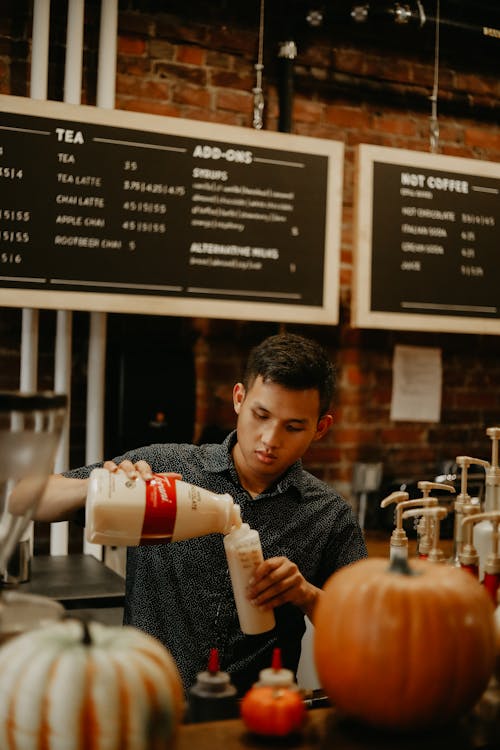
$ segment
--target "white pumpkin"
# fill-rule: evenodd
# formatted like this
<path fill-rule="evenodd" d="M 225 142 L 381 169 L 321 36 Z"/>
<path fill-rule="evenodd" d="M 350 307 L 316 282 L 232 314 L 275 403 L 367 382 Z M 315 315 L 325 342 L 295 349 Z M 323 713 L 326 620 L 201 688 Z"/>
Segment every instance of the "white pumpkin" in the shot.
<path fill-rule="evenodd" d="M 105 750 L 148 750 L 153 747 L 170 748 L 175 740 L 176 730 L 184 715 L 184 694 L 178 671 L 170 654 L 159 641 L 133 627 L 110 627 L 94 622 L 87 624 L 75 619 L 69 619 L 20 635 L 0 647 L 0 749 L 5 750 Z"/>

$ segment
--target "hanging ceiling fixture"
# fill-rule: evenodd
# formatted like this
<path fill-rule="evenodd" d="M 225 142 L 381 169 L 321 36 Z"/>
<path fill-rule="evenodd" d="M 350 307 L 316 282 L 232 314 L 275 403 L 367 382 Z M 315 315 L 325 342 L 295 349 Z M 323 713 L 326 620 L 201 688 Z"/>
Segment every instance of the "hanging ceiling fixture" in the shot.
<path fill-rule="evenodd" d="M 406 3 L 400 2 L 386 3 L 381 6 L 375 3 L 354 3 L 350 13 L 352 20 L 358 23 L 364 23 L 372 19 L 382 19 L 386 17 L 393 20 L 396 24 L 405 24 L 417 22 L 422 27 L 426 20 L 425 10 L 420 0 L 414 0 L 414 2 Z"/>
<path fill-rule="evenodd" d="M 255 129 L 263 129 L 263 122 L 264 100 L 262 85 L 263 61 L 264 27 L 265 0 L 260 0 L 260 12 L 257 62 L 254 67 L 256 71 L 256 86 L 252 89 L 253 95 L 253 120 L 252 124 Z"/>

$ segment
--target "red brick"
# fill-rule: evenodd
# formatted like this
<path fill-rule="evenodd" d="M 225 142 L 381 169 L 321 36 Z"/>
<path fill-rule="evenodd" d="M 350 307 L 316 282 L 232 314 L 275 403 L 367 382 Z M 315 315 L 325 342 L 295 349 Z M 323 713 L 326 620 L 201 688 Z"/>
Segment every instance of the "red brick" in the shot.
<path fill-rule="evenodd" d="M 341 251 L 340 261 L 344 264 L 352 265 L 353 256 L 352 255 L 352 249 L 348 249 L 342 248 Z"/>
<path fill-rule="evenodd" d="M 186 22 L 180 18 L 176 19 L 173 15 L 161 14 L 156 16 L 156 35 L 158 39 L 162 38 L 172 40 L 181 41 L 185 43 L 200 44 L 204 46 L 212 46 L 207 43 L 208 39 L 207 34 L 207 29 L 204 25 L 196 24 L 193 20 Z"/>
<path fill-rule="evenodd" d="M 367 444 L 378 441 L 377 430 L 376 428 L 350 428 L 338 427 L 334 424 L 332 428 L 332 432 L 335 440 L 338 445 L 357 444 Z"/>
<path fill-rule="evenodd" d="M 353 129 L 362 130 L 373 127 L 373 119 L 371 113 L 365 111 L 359 108 L 342 106 L 330 105 L 325 108 L 325 118 L 327 122 L 343 127 Z M 362 136 L 359 137 L 363 140 Z"/>
<path fill-rule="evenodd" d="M 118 20 L 118 30 L 120 35 L 129 35 L 131 34 L 145 36 L 150 36 L 154 31 L 155 24 L 152 17 L 144 13 L 128 12 L 123 11 L 119 13 Z"/>
<path fill-rule="evenodd" d="M 132 76 L 143 76 L 151 74 L 151 64 L 149 59 L 136 57 L 122 57 L 124 56 L 118 58 L 117 65 L 117 74 L 124 74 Z"/>
<path fill-rule="evenodd" d="M 116 90 L 118 94 L 134 96 L 135 97 L 142 97 L 146 99 L 165 100 L 169 98 L 170 86 L 164 81 L 156 81 L 149 79 L 137 78 L 130 76 L 117 75 L 116 84 Z"/>
<path fill-rule="evenodd" d="M 497 85 L 498 81 L 485 75 L 481 76 L 463 73 L 455 73 L 455 88 L 466 92 L 469 94 L 487 94 L 488 96 L 495 97 L 497 96 Z"/>
<path fill-rule="evenodd" d="M 417 135 L 418 131 L 416 122 L 408 116 L 395 115 L 385 113 L 387 114 L 375 115 L 373 126 L 377 131 L 381 131 L 390 134 L 410 136 Z"/>
<path fill-rule="evenodd" d="M 202 86 L 206 85 L 207 81 L 207 75 L 205 69 L 197 66 L 186 66 L 170 63 L 163 61 L 154 62 L 153 68 L 154 74 L 161 78 L 176 78 L 180 80 L 185 80 L 197 85 Z"/>
<path fill-rule="evenodd" d="M 223 53 L 216 50 L 207 50 L 206 55 L 206 64 L 211 67 L 226 70 L 234 70 L 234 63 L 235 59 L 234 56 L 227 53 Z"/>
<path fill-rule="evenodd" d="M 396 59 L 390 55 L 380 56 L 376 54 L 365 54 L 363 57 L 361 71 L 363 75 L 377 80 L 382 79 L 388 81 L 408 81 L 410 68 L 408 61 L 401 59 Z"/>
<path fill-rule="evenodd" d="M 246 91 L 251 91 L 255 84 L 255 78 L 249 74 L 249 72 L 245 70 L 238 70 L 237 72 L 216 70 L 210 73 L 210 81 L 211 85 L 221 88 L 238 89 Z"/>
<path fill-rule="evenodd" d="M 364 55 L 362 51 L 350 48 L 345 48 L 339 47 L 334 50 L 334 63 L 336 70 L 346 72 L 357 73 L 358 75 L 362 68 Z"/>
<path fill-rule="evenodd" d="M 191 45 L 186 45 L 182 46 L 178 46 L 177 48 L 175 57 L 177 62 L 183 64 L 196 65 L 200 66 L 205 64 L 206 51 L 202 48 Z"/>
<path fill-rule="evenodd" d="M 380 436 L 381 441 L 385 444 L 402 444 L 409 445 L 418 444 L 424 441 L 425 437 L 425 429 L 419 426 L 413 427 L 412 426 L 406 427 L 401 426 L 399 427 L 391 427 L 382 429 Z"/>
<path fill-rule="evenodd" d="M 211 104 L 211 93 L 205 89 L 191 86 L 184 86 L 182 87 L 176 86 L 173 96 L 173 101 L 179 104 L 184 104 L 209 109 Z"/>
<path fill-rule="evenodd" d="M 208 47 L 222 51 L 233 51 L 241 55 L 246 55 L 252 58 L 255 56 L 256 44 L 255 33 L 251 33 L 234 27 L 220 25 L 210 27 L 209 34 L 206 42 Z"/>
<path fill-rule="evenodd" d="M 494 129 L 487 127 L 474 127 L 466 127 L 464 137 L 465 145 L 475 147 L 500 151 L 500 130 L 498 127 Z"/>
<path fill-rule="evenodd" d="M 242 112 L 249 114 L 252 112 L 253 104 L 253 99 L 252 95 L 230 90 L 227 91 L 219 90 L 216 95 L 217 107 L 218 109 Z"/>
<path fill-rule="evenodd" d="M 152 39 L 149 44 L 149 49 L 150 57 L 163 60 L 170 61 L 174 59 L 176 51 L 176 45 L 163 39 Z"/>
<path fill-rule="evenodd" d="M 294 122 L 306 122 L 317 123 L 323 119 L 324 110 L 324 106 L 321 102 L 311 101 L 300 97 L 296 97 L 293 104 L 293 118 Z"/>
<path fill-rule="evenodd" d="M 211 111 L 190 109 L 183 116 L 188 117 L 193 120 L 213 122 L 239 126 L 249 126 L 248 118 L 244 115 L 234 112 L 217 110 L 216 112 Z"/>
<path fill-rule="evenodd" d="M 146 101 L 142 99 L 136 99 L 132 98 L 128 99 L 117 97 L 116 107 L 120 109 L 140 112 L 160 115 L 164 116 L 181 117 L 183 116 L 180 108 L 168 103 L 162 103 L 154 102 L 150 100 Z"/>
<path fill-rule="evenodd" d="M 342 268 L 341 266 L 340 273 L 340 282 L 341 286 L 350 288 L 352 280 L 352 268 Z"/>
<path fill-rule="evenodd" d="M 462 146 L 453 146 L 447 143 L 440 142 L 440 147 L 439 151 L 444 155 L 455 156 L 465 158 L 474 158 L 475 154 L 473 148 L 466 148 Z"/>
<path fill-rule="evenodd" d="M 145 39 L 141 38 L 125 36 L 119 36 L 118 39 L 117 49 L 118 55 L 143 56 L 146 52 L 146 43 Z"/>

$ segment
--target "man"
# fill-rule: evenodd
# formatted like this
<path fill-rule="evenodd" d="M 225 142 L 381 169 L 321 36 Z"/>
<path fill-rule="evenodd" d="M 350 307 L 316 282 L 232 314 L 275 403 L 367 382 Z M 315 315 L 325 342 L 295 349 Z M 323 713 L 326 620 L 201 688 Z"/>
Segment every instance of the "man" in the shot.
<path fill-rule="evenodd" d="M 314 608 L 322 592 L 321 587 L 335 570 L 367 555 L 363 535 L 349 505 L 334 490 L 302 469 L 301 458 L 311 444 L 325 435 L 334 421 L 329 411 L 334 381 L 333 367 L 319 344 L 293 333 L 269 337 L 251 352 L 243 380 L 233 387 L 233 400 L 238 426 L 220 445 L 157 444 L 135 450 L 102 464 L 110 471 L 124 470 L 130 477 L 150 478 L 152 472 L 178 473 L 185 481 L 219 493 L 230 493 L 241 508 L 242 519 L 259 532 L 265 560 L 255 569 L 248 595 L 254 606 L 275 610 L 276 626 L 272 631 L 250 637 L 240 631 L 221 535 L 216 534 L 169 544 L 128 548 L 127 556 L 125 621 L 157 637 L 169 649 L 177 664 L 186 689 L 194 682 L 196 673 L 205 669 L 211 647 L 218 648 L 222 669 L 229 672 L 241 695 L 257 680 L 259 671 L 270 665 L 273 647 L 280 646 L 284 665 L 295 671 L 299 661 L 305 614 L 314 622 Z M 51 477 L 37 512 L 38 520 L 52 521 L 66 519 L 85 505 L 88 475 L 97 464 Z"/>

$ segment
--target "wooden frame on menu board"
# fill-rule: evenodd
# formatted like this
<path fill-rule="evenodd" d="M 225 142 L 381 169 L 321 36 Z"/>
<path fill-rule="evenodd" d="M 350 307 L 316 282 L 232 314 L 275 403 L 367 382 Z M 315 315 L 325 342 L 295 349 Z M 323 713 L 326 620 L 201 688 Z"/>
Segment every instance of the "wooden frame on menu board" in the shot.
<path fill-rule="evenodd" d="M 0 305 L 9 306 L 335 324 L 338 320 L 338 295 L 344 146 L 339 142 L 218 124 L 0 95 Z"/>
<path fill-rule="evenodd" d="M 352 324 L 357 327 L 427 331 L 500 334 L 500 164 L 477 160 L 362 144 L 358 147 L 356 173 L 353 294 Z"/>

